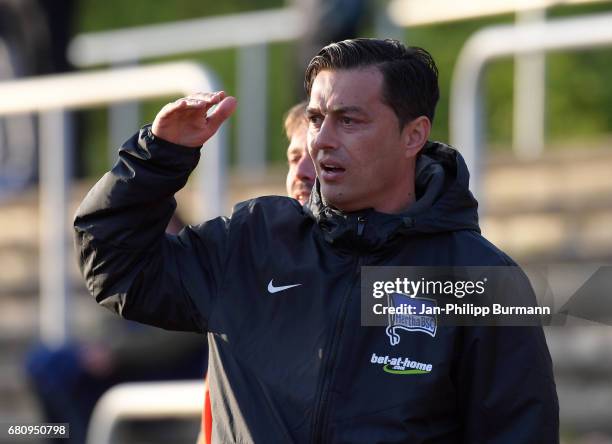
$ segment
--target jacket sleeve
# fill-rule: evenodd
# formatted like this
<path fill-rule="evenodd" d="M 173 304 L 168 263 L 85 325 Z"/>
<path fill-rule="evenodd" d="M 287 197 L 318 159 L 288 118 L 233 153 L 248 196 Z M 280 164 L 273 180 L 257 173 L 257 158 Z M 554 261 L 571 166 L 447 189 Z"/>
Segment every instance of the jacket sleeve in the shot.
<path fill-rule="evenodd" d="M 559 440 L 559 410 L 552 362 L 541 326 L 500 326 L 464 326 L 461 343 L 456 385 L 459 392 L 459 405 L 464 417 L 464 444 L 557 444 Z M 516 297 L 524 303 L 535 300 L 532 288 L 524 274 L 517 268 L 523 278 L 515 280 L 510 286 L 514 292 L 523 295 Z"/>
<path fill-rule="evenodd" d="M 76 253 L 88 290 L 100 304 L 125 318 L 168 329 L 201 332 L 207 331 L 208 319 L 213 308 L 226 251 L 228 218 L 217 218 L 196 227 L 187 227 L 176 236 L 166 234 L 165 229 L 176 207 L 174 194 L 183 187 L 199 159 L 199 150 L 172 144 L 152 136 L 150 127 L 146 126 L 123 145 L 119 152 L 119 160 L 110 172 L 106 173 L 89 192 L 78 209 L 74 221 Z"/>

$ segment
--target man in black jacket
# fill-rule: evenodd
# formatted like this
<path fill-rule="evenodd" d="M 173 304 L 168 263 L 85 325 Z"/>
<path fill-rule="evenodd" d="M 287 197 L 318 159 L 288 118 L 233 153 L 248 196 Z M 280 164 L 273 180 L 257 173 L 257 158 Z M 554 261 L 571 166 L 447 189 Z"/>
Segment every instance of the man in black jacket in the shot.
<path fill-rule="evenodd" d="M 407 48 L 395 40 L 357 39 L 327 45 L 310 63 L 306 72 L 309 123 L 308 144 L 318 177 L 306 207 L 295 200 L 281 197 L 258 198 L 238 205 L 230 218 L 219 218 L 183 230 L 177 237 L 165 235 L 163 229 L 175 206 L 173 194 L 180 189 L 199 160 L 199 149 L 236 108 L 236 100 L 222 93 L 196 94 L 164 106 L 152 124 L 123 144 L 118 164 L 98 182 L 82 203 L 75 218 L 76 241 L 81 268 L 89 289 L 99 303 L 127 318 L 165 328 L 200 332 L 208 336 L 214 442 L 408 443 L 558 443 L 558 407 L 551 362 L 541 327 L 436 326 L 432 329 L 390 330 L 360 325 L 360 284 L 361 266 L 514 266 L 512 260 L 479 235 L 477 203 L 468 189 L 469 174 L 460 153 L 445 145 L 427 141 L 438 97 L 437 70 L 430 54 L 419 48 Z M 393 371 L 387 367 L 391 361 L 417 371 Z"/>

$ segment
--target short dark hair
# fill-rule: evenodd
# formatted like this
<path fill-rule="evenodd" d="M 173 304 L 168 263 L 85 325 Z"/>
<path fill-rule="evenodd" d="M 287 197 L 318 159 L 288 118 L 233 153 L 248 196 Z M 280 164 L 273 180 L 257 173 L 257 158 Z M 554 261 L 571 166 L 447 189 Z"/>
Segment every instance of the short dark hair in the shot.
<path fill-rule="evenodd" d="M 305 90 L 309 97 L 316 75 L 323 70 L 340 70 L 376 66 L 383 76 L 382 100 L 393 109 L 399 120 L 400 127 L 423 114 L 433 121 L 436 105 L 439 98 L 438 71 L 432 56 L 424 49 L 417 47 L 407 47 L 397 40 L 389 39 L 379 39 L 359 38 L 328 44 L 309 63 L 305 73 Z"/>

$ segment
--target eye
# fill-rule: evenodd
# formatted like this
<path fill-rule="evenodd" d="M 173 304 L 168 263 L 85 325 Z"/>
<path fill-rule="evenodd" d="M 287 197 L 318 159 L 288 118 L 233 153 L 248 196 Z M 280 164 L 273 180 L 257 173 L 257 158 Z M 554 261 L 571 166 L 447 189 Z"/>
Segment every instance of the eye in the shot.
<path fill-rule="evenodd" d="M 354 123 L 354 121 L 352 118 L 345 116 L 343 116 L 340 118 L 340 122 L 344 125 L 350 125 Z"/>
<path fill-rule="evenodd" d="M 302 156 L 301 155 L 299 152 L 291 152 L 293 153 L 288 153 L 287 158 L 288 163 L 289 165 L 293 165 L 298 164 Z"/>
<path fill-rule="evenodd" d="M 318 114 L 313 114 L 308 116 L 308 120 L 310 124 L 311 125 L 317 127 L 321 125 L 324 117 Z"/>

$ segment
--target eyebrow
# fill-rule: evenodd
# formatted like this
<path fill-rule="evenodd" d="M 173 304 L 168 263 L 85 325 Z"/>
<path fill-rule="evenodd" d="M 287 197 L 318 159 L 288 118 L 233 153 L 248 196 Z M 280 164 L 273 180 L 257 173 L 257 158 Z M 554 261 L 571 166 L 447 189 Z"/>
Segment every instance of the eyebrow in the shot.
<path fill-rule="evenodd" d="M 336 115 L 341 114 L 347 114 L 352 113 L 364 115 L 367 114 L 363 108 L 358 106 L 339 106 L 337 107 L 333 107 L 329 112 Z M 312 108 L 308 107 L 305 113 L 309 116 L 321 113 L 320 112 L 319 108 Z"/>

